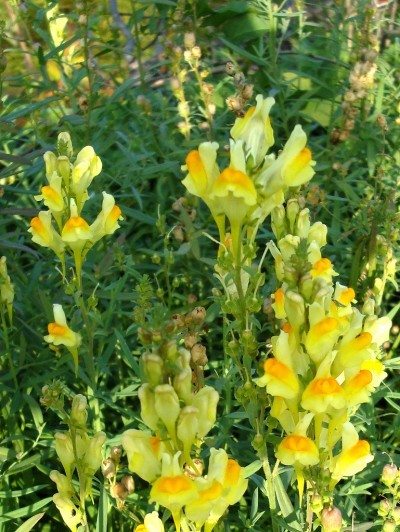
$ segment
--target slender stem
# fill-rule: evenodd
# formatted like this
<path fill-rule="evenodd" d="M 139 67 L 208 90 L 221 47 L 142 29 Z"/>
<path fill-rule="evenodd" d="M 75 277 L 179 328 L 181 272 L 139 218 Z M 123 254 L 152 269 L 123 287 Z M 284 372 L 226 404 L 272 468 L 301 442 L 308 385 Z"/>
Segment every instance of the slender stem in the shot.
<path fill-rule="evenodd" d="M 9 363 L 12 376 L 16 390 L 18 390 L 19 386 L 15 369 L 11 352 L 10 345 L 8 330 L 8 326 L 6 322 L 5 313 L 5 309 L 3 304 L 1 304 L 1 315 L 2 327 L 5 345 L 5 349 Z"/>

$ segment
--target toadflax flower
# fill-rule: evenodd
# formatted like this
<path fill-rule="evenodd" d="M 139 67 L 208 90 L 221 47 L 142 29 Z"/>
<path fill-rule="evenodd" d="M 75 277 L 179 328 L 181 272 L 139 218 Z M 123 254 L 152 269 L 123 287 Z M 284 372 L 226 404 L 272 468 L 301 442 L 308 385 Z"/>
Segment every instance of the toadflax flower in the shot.
<path fill-rule="evenodd" d="M 53 250 L 57 256 L 61 256 L 64 251 L 65 245 L 61 238 L 52 225 L 50 211 L 40 211 L 38 216 L 33 218 L 30 223 L 30 227 L 28 230 L 32 236 L 32 241 L 44 247 L 47 247 Z"/>
<path fill-rule="evenodd" d="M 56 346 L 63 345 L 69 350 L 73 357 L 75 368 L 78 364 L 78 348 L 81 342 L 81 336 L 68 327 L 64 311 L 61 304 L 54 304 L 53 306 L 54 322 L 48 323 L 48 335 L 44 336 L 45 341 Z"/>
<path fill-rule="evenodd" d="M 256 106 L 250 107 L 242 118 L 237 118 L 231 130 L 231 135 L 234 140 L 242 140 L 247 154 L 252 157 L 254 168 L 263 162 L 268 150 L 274 143 L 274 136 L 269 116 L 270 110 L 276 101 L 272 97 L 264 98 L 260 94 L 256 96 Z"/>

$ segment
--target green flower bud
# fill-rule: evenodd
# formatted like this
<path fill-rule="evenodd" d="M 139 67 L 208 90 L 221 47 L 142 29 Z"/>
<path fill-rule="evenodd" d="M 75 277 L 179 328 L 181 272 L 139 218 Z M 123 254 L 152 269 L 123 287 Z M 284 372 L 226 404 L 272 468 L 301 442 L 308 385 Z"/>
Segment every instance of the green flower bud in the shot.
<path fill-rule="evenodd" d="M 159 421 L 159 417 L 155 409 L 155 396 L 153 391 L 148 383 L 141 385 L 138 391 L 138 394 L 141 405 L 141 417 L 144 423 L 151 429 L 155 432 L 157 430 Z"/>
<path fill-rule="evenodd" d="M 68 478 L 70 479 L 75 468 L 75 459 L 72 442 L 69 434 L 63 433 L 57 433 L 54 435 L 55 441 L 55 449 L 58 457 L 63 466 L 63 467 Z"/>
<path fill-rule="evenodd" d="M 390 503 L 387 499 L 383 499 L 385 500 L 380 501 L 378 509 L 378 515 L 382 517 L 387 517 L 389 514 L 392 508 L 391 504 Z"/>
<path fill-rule="evenodd" d="M 281 205 L 274 208 L 271 214 L 271 223 L 273 232 L 278 241 L 286 234 L 286 213 L 284 207 Z"/>
<path fill-rule="evenodd" d="M 102 447 L 107 438 L 105 433 L 101 431 L 95 434 L 90 440 L 88 445 L 86 451 L 83 461 L 85 471 L 89 476 L 93 476 L 96 471 L 100 468 L 102 461 Z"/>
<path fill-rule="evenodd" d="M 193 396 L 193 397 L 190 403 L 199 410 L 198 421 L 199 419 L 198 437 L 203 438 L 211 429 L 215 425 L 217 406 L 219 399 L 219 394 L 213 387 L 206 386 Z"/>
<path fill-rule="evenodd" d="M 289 222 L 289 230 L 293 233 L 291 234 L 296 234 L 296 229 L 295 224 L 297 216 L 300 210 L 300 206 L 299 205 L 298 200 L 293 198 L 294 199 L 290 199 L 287 203 L 286 211 L 287 215 L 287 218 Z"/>
<path fill-rule="evenodd" d="M 190 453 L 192 446 L 195 442 L 199 426 L 199 410 L 195 407 L 191 406 L 187 406 L 182 409 L 178 420 L 177 427 L 177 435 L 178 439 L 182 442 L 183 446 L 183 454 L 186 460 L 186 461 L 190 461 Z"/>
<path fill-rule="evenodd" d="M 307 239 L 309 234 L 310 228 L 310 222 L 309 209 L 302 209 L 299 214 L 297 220 L 296 235 L 303 239 Z"/>
<path fill-rule="evenodd" d="M 46 175 L 47 178 L 51 178 L 54 172 L 57 172 L 57 159 L 56 155 L 52 152 L 48 151 L 44 153 L 43 158 L 45 163 Z"/>
<path fill-rule="evenodd" d="M 156 386 L 155 393 L 155 411 L 165 426 L 170 436 L 174 439 L 175 437 L 175 424 L 180 412 L 179 398 L 172 386 L 168 384 Z"/>
<path fill-rule="evenodd" d="M 88 413 L 87 412 L 87 400 L 85 396 L 79 394 L 74 396 L 72 402 L 70 418 L 71 425 L 77 428 L 84 428 L 86 425 Z"/>
<path fill-rule="evenodd" d="M 173 382 L 173 386 L 179 398 L 186 403 L 190 398 L 192 390 L 192 371 L 189 366 L 183 370 L 177 375 L 175 377 Z"/>
<path fill-rule="evenodd" d="M 291 325 L 295 327 L 299 327 L 304 324 L 305 318 L 305 308 L 304 299 L 298 293 L 288 290 L 287 290 L 285 294 L 285 298 L 284 305 L 288 320 Z"/>
<path fill-rule="evenodd" d="M 162 358 L 156 354 L 152 353 L 148 353 L 142 356 L 142 361 L 146 380 L 149 382 L 152 387 L 154 387 L 161 383 L 163 379 L 163 368 L 164 364 Z"/>
<path fill-rule="evenodd" d="M 61 132 L 58 136 L 57 144 L 57 148 L 59 155 L 64 155 L 70 159 L 73 155 L 73 148 L 71 138 L 69 133 L 67 132 Z"/>
<path fill-rule="evenodd" d="M 70 179 L 71 171 L 71 165 L 69 160 L 67 156 L 62 156 L 57 158 L 57 173 L 61 176 L 64 183 L 64 184 L 68 184 Z"/>
<path fill-rule="evenodd" d="M 52 481 L 56 483 L 57 491 L 62 495 L 68 498 L 72 497 L 74 493 L 74 490 L 72 485 L 70 479 L 61 473 L 55 470 L 52 470 L 49 476 Z"/>

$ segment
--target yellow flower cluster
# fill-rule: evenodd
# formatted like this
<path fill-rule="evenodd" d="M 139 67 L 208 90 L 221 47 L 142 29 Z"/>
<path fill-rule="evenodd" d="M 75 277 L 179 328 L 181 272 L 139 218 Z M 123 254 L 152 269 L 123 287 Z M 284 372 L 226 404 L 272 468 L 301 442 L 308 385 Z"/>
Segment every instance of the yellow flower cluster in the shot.
<path fill-rule="evenodd" d="M 319 466 L 312 476 L 313 480 L 322 483 L 319 493 L 330 493 L 339 480 L 361 471 L 373 458 L 368 442 L 359 438 L 351 419 L 360 404 L 367 402 L 372 392 L 386 376 L 382 362 L 378 359 L 379 348 L 388 338 L 391 321 L 386 317 L 378 318 L 374 314 L 374 304 L 372 300 L 365 301 L 362 312 L 352 305 L 356 302 L 353 288 L 333 283 L 333 277 L 337 275 L 329 259 L 321 255 L 321 249 L 326 243 L 327 227 L 319 222 L 311 225 L 308 209 L 301 209 L 298 200 L 292 198 L 285 208 L 279 205 L 272 213 L 272 226 L 278 245 L 271 243 L 270 248 L 275 260 L 276 275 L 280 285 L 273 295 L 273 310 L 281 325 L 280 333 L 272 338 L 272 356 L 264 362 L 264 374 L 255 381 L 260 386 L 264 386 L 274 398 L 271 415 L 278 419 L 286 434 L 278 446 L 276 456 L 284 464 L 295 467 L 301 495 L 305 476 L 311 478 L 310 467 Z M 335 450 L 341 438 L 341 450 Z"/>
<path fill-rule="evenodd" d="M 225 238 L 225 220 L 229 221 L 234 254 L 238 251 L 238 244 L 241 228 L 244 222 L 254 227 L 253 238 L 262 221 L 268 216 L 274 207 L 283 204 L 285 192 L 291 187 L 296 187 L 310 180 L 314 173 L 312 155 L 307 145 L 307 137 L 300 125 L 296 126 L 283 149 L 278 156 L 266 153 L 274 143 L 274 136 L 269 116 L 270 110 L 274 103 L 274 99 L 257 95 L 256 106 L 249 108 L 243 118 L 237 118 L 231 130 L 230 151 L 230 165 L 221 171 L 217 163 L 218 144 L 214 142 L 203 142 L 197 150 L 193 150 L 186 156 L 186 165 L 181 168 L 188 173 L 182 182 L 189 192 L 201 198 L 208 206 L 219 228 L 221 244 Z"/>
<path fill-rule="evenodd" d="M 143 370 L 144 382 L 138 391 L 141 407 L 141 416 L 144 423 L 151 431 L 131 429 L 124 432 L 122 436 L 122 445 L 127 454 L 129 469 L 152 485 L 149 499 L 171 510 L 177 530 L 179 532 L 182 520 L 191 522 L 199 530 L 204 526 L 206 531 L 211 531 L 229 506 L 239 501 L 247 487 L 244 469 L 223 450 L 211 449 L 207 476 L 203 474 L 203 462 L 197 458 L 202 441 L 214 425 L 216 420 L 216 412 L 219 395 L 212 387 L 205 386 L 196 392 L 193 391 L 189 351 L 178 347 L 172 340 L 163 344 L 158 348 L 144 354 L 141 361 Z"/>
<path fill-rule="evenodd" d="M 121 210 L 115 203 L 114 197 L 104 191 L 102 208 L 96 219 L 91 225 L 80 215 L 88 196 L 88 188 L 95 177 L 101 172 L 102 166 L 101 160 L 95 153 L 91 146 L 84 147 L 72 162 L 73 150 L 69 133 L 63 132 L 58 137 L 58 156 L 52 152 L 48 151 L 44 155 L 46 170 L 46 176 L 48 183 L 41 188 L 41 193 L 34 198 L 43 201 L 48 210 L 41 212 L 31 220 L 29 231 L 33 241 L 41 246 L 50 248 L 63 261 L 65 249 L 71 250 L 74 255 L 78 278 L 80 275 L 80 270 L 82 259 L 90 248 L 105 235 L 112 234 L 119 226 L 118 222 L 121 218 Z M 54 219 L 56 227 L 52 224 Z"/>
<path fill-rule="evenodd" d="M 65 474 L 55 470 L 50 472 L 50 478 L 57 485 L 57 493 L 53 496 L 53 500 L 59 511 L 65 523 L 72 532 L 77 531 L 79 525 L 85 526 L 85 500 L 91 495 L 92 479 L 95 473 L 100 467 L 102 460 L 102 447 L 106 439 L 105 432 L 97 432 L 93 437 L 89 437 L 86 425 L 87 417 L 87 399 L 81 395 L 77 395 L 73 398 L 69 422 L 69 431 L 55 434 L 55 450 L 64 470 Z M 78 475 L 79 489 L 75 488 L 73 481 L 73 474 L 76 469 Z"/>

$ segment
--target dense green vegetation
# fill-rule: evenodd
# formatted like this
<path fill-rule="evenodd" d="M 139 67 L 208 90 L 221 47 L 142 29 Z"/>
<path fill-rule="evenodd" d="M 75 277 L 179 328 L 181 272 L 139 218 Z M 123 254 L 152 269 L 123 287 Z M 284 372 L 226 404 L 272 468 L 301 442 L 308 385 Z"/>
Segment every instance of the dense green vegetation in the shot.
<path fill-rule="evenodd" d="M 394 324 L 380 354 L 388 376 L 351 420 L 370 445 L 375 458 L 362 472 L 339 483 L 334 499 L 349 530 L 378 530 L 392 518 L 377 511 L 387 490 L 379 479 L 384 465 L 393 462 L 400 467 L 399 440 L 399 296 L 395 277 L 399 235 L 398 187 L 400 164 L 400 41 L 397 2 L 338 1 L 318 2 L 257 0 L 224 2 L 171 0 L 57 2 L 0 0 L 0 210 L 0 256 L 4 256 L 15 293 L 12 310 L 2 302 L 0 341 L 0 531 L 30 530 L 19 526 L 36 514 L 33 530 L 63 530 L 64 524 L 52 498 L 56 488 L 49 471 L 62 469 L 54 449 L 54 433 L 68 429 L 54 408 L 47 408 L 42 389 L 59 380 L 68 414 L 73 396 L 81 394 L 89 397 L 89 432 L 106 431 L 105 457 L 120 442 L 123 430 L 143 428 L 137 391 L 144 380 L 141 358 L 150 345 L 159 349 L 163 339 L 191 348 L 188 334 L 206 348 L 205 382 L 220 394 L 216 424 L 206 437 L 200 456 L 207 461 L 210 448 L 224 449 L 244 467 L 253 464 L 248 489 L 239 503 L 231 507 L 215 530 L 317 530 L 320 524 L 301 509 L 291 468 L 281 465 L 282 492 L 287 492 L 295 510 L 282 512 L 283 495 L 277 497 L 278 508 L 272 510 L 254 439 L 256 433 L 243 398 L 243 380 L 227 340 L 233 321 L 214 270 L 218 248 L 218 232 L 206 205 L 182 186 L 184 158 L 202 142 L 215 140 L 220 146 L 220 167 L 228 166 L 229 130 L 260 94 L 276 98 L 270 115 L 275 134 L 275 153 L 282 149 L 296 124 L 303 125 L 316 166 L 314 178 L 289 194 L 309 208 L 312 221 L 321 221 L 328 227 L 328 240 L 324 252 L 340 275 L 335 280 L 354 289 L 360 309 L 368 298 L 375 299 L 375 314 L 390 317 Z M 101 208 L 103 190 L 113 195 L 123 214 L 119 230 L 98 242 L 87 254 L 83 268 L 83 291 L 77 284 L 72 257 L 67 259 L 65 279 L 52 250 L 34 244 L 27 228 L 42 206 L 34 198 L 46 183 L 43 153 L 56 150 L 58 133 L 69 132 L 76 153 L 89 144 L 102 160 L 103 171 L 93 179 L 84 217 L 92 222 Z M 93 501 L 86 502 L 90 530 L 132 531 L 154 507 L 149 501 L 149 484 L 135 475 L 135 491 L 124 499 L 115 495 L 100 470 L 93 479 Z M 251 313 L 256 329 L 257 357 L 251 363 L 255 378 L 272 336 L 279 330 L 271 308 L 271 295 L 278 287 L 272 255 L 268 253 L 261 267 L 266 279 L 257 294 L 257 303 Z M 55 302 L 63 305 L 71 329 L 82 334 L 82 356 L 77 374 L 69 350 L 44 342 Z M 269 415 L 267 404 L 267 449 L 271 462 L 283 432 Z M 170 321 L 190 314 L 197 306 L 206 308 L 206 320 L 171 330 Z M 269 217 L 257 233 L 258 263 L 268 242 L 274 238 Z M 159 508 L 167 530 L 175 530 L 167 509 Z M 124 455 L 118 480 L 130 472 Z M 202 386 L 202 370 L 194 376 L 195 385 Z M 95 367 L 91 374 L 90 356 L 92 352 Z"/>

